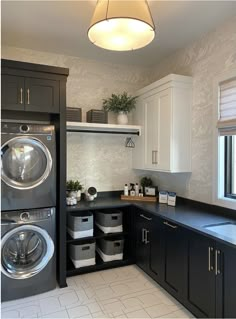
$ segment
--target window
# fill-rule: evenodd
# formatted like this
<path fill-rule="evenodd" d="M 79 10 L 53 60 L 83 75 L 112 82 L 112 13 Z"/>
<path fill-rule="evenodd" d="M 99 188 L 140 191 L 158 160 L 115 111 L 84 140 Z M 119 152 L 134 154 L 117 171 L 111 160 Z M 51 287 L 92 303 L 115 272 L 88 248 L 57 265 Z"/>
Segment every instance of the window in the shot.
<path fill-rule="evenodd" d="M 225 142 L 224 140 L 225 148 L 225 197 L 232 198 L 236 199 L 236 135 L 232 136 L 225 136 Z"/>
<path fill-rule="evenodd" d="M 218 120 L 217 124 L 218 134 L 218 159 L 219 163 L 218 168 L 218 198 L 225 199 L 236 200 L 236 77 L 234 77 L 229 79 L 219 82 L 218 89 Z"/>

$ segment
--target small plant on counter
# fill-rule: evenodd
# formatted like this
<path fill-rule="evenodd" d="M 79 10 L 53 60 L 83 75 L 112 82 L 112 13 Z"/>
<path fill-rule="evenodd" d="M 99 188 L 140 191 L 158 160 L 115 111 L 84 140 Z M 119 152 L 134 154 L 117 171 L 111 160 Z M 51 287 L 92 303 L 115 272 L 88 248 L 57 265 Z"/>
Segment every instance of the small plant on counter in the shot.
<path fill-rule="evenodd" d="M 68 180 L 66 184 L 67 192 L 67 196 L 73 199 L 73 203 L 76 204 L 77 204 L 77 202 L 81 200 L 81 191 L 83 187 L 81 183 L 77 180 L 73 181 L 74 180 Z"/>
<path fill-rule="evenodd" d="M 118 114 L 117 120 L 118 124 L 122 124 L 124 125 L 128 123 L 128 119 L 127 114 L 131 112 L 135 108 L 137 96 L 129 96 L 127 92 L 125 92 L 121 94 L 112 94 L 110 98 L 106 99 L 103 100 L 103 107 L 105 111 L 110 111 L 115 113 Z"/>
<path fill-rule="evenodd" d="M 72 181 L 74 180 L 71 180 L 67 181 L 66 185 L 67 191 L 72 192 L 74 192 L 81 191 L 83 187 L 79 181 L 78 180 Z"/>
<path fill-rule="evenodd" d="M 140 182 L 141 185 L 143 189 L 143 193 L 145 194 L 145 187 L 149 187 L 153 185 L 153 183 L 151 179 L 152 178 L 147 177 L 143 177 Z"/>

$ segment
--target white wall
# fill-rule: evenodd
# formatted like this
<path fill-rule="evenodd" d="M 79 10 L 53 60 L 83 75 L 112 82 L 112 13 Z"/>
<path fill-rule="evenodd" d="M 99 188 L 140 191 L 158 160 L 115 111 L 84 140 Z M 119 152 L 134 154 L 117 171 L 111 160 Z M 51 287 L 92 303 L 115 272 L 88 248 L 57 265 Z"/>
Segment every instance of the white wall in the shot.
<path fill-rule="evenodd" d="M 180 195 L 191 199 L 198 200 L 203 202 L 212 203 L 213 169 L 212 169 L 214 160 L 213 155 L 213 130 L 216 124 L 213 121 L 213 110 L 217 107 L 213 102 L 213 84 L 215 76 L 230 70 L 236 67 L 236 17 L 200 39 L 185 49 L 181 50 L 157 64 L 152 75 L 152 80 L 155 81 L 171 73 L 185 75 L 189 75 L 193 77 L 193 97 L 192 120 L 192 174 L 169 174 L 163 173 L 153 174 L 154 179 L 160 188 L 175 191 Z"/>
<path fill-rule="evenodd" d="M 82 107 L 83 121 L 86 121 L 86 112 L 91 109 L 102 109 L 102 98 L 107 98 L 113 93 L 120 93 L 126 91 L 132 94 L 138 89 L 141 88 L 149 83 L 148 73 L 149 69 L 132 66 L 117 65 L 106 63 L 99 63 L 95 61 L 74 57 L 45 52 L 36 51 L 12 47 L 2 47 L 2 58 L 21 61 L 51 65 L 69 68 L 70 72 L 67 84 L 67 106 Z M 125 136 L 107 135 L 69 133 L 68 136 L 67 160 L 68 158 L 67 173 L 67 177 L 80 180 L 85 187 L 94 186 L 100 191 L 115 190 L 123 189 L 124 183 L 136 182 L 136 176 L 132 168 L 132 156 L 131 149 L 125 148 Z M 113 123 L 116 119 L 109 113 L 109 122 Z"/>

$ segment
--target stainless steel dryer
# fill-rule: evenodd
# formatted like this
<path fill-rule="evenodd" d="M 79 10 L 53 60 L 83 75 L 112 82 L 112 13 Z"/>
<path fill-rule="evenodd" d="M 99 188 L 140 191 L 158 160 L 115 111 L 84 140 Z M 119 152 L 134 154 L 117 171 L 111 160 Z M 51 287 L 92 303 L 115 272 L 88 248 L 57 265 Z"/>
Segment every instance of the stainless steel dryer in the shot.
<path fill-rule="evenodd" d="M 50 207 L 56 207 L 56 150 L 54 126 L 50 125 L 34 124 L 10 123 L 2 122 L 2 136 L 1 157 L 2 161 L 1 174 L 2 204 L 2 211 Z"/>
<path fill-rule="evenodd" d="M 56 287 L 56 269 L 55 246 L 55 208 L 42 209 L 23 211 L 3 212 L 1 218 L 1 231 L 2 235 L 1 244 L 1 297 L 3 301 L 21 298 L 48 291 Z"/>

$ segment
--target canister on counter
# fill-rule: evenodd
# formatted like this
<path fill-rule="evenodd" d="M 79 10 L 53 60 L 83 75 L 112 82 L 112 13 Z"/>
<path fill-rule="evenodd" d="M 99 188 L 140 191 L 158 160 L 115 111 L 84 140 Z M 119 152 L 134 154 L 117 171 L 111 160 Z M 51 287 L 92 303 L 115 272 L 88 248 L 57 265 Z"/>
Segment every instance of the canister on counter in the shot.
<path fill-rule="evenodd" d="M 168 205 L 173 206 L 177 205 L 176 204 L 176 193 L 174 192 L 169 192 L 168 195 Z"/>
<path fill-rule="evenodd" d="M 166 191 L 160 191 L 159 194 L 159 203 L 163 203 L 167 204 L 168 200 L 168 192 Z"/>

